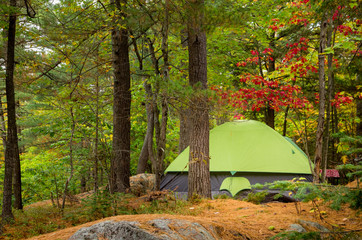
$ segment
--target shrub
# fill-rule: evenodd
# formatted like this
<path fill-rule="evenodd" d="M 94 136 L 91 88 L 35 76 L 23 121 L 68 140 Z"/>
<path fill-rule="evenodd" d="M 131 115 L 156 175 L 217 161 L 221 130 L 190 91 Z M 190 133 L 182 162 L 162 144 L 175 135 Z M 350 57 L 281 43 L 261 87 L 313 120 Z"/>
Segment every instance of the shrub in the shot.
<path fill-rule="evenodd" d="M 251 202 L 255 204 L 259 204 L 264 201 L 267 195 L 268 195 L 268 191 L 266 190 L 259 192 L 252 192 L 248 194 L 246 198 L 243 199 L 244 201 Z"/>

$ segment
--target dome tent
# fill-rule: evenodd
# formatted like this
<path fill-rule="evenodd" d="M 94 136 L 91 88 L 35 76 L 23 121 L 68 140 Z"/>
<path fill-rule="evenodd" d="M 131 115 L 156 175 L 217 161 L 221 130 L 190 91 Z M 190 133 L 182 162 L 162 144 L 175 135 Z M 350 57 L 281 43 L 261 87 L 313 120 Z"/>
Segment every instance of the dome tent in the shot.
<path fill-rule="evenodd" d="M 261 122 L 250 120 L 240 121 L 228 122 L 216 127 L 210 131 L 210 167 L 211 189 L 213 195 L 216 194 L 225 193 L 225 190 L 234 195 L 243 190 L 250 189 L 250 185 L 258 183 L 262 184 L 279 180 L 290 180 L 296 177 L 303 177 L 311 181 L 312 177 L 308 159 L 302 150 L 296 145 L 285 138 L 268 126 Z M 181 193 L 187 193 L 188 187 L 187 178 L 189 155 L 189 146 L 173 161 L 165 171 L 165 176 L 161 183 L 161 190 L 169 189 L 169 190 Z"/>

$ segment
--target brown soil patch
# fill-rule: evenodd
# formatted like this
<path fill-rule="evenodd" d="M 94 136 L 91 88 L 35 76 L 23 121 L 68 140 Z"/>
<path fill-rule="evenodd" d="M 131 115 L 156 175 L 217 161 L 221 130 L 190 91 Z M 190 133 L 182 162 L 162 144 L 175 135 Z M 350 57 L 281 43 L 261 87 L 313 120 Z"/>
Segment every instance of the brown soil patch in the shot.
<path fill-rule="evenodd" d="M 91 226 L 93 224 L 107 220 L 122 221 L 137 221 L 142 224 L 150 220 L 159 218 L 178 219 L 182 219 L 197 222 L 205 226 L 213 225 L 222 236 L 223 239 L 238 239 L 229 232 L 235 231 L 245 235 L 252 239 L 266 239 L 280 232 L 287 230 L 290 224 L 295 223 L 300 219 L 317 222 L 331 230 L 336 229 L 344 229 L 345 231 L 354 230 L 362 230 L 362 222 L 360 217 L 357 213 L 346 206 L 341 211 L 335 211 L 325 206 L 320 206 L 319 211 L 322 215 L 322 220 L 318 211 L 310 211 L 314 208 L 311 203 L 301 203 L 302 211 L 298 216 L 294 203 L 285 203 L 273 202 L 261 205 L 257 205 L 242 201 L 227 199 L 221 199 L 217 200 L 204 200 L 200 203 L 187 208 L 184 215 L 151 214 L 135 215 L 123 215 L 111 217 L 88 223 L 82 225 L 61 230 L 51 233 L 31 238 L 33 240 L 60 240 L 67 239 L 78 230 L 83 227 Z M 268 229 L 273 226 L 273 230 Z"/>

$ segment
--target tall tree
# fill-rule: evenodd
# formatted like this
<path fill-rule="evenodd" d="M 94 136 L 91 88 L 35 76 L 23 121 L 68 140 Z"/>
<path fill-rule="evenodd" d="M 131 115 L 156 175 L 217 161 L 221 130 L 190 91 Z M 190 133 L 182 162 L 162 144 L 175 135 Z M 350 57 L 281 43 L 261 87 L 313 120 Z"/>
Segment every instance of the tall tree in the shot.
<path fill-rule="evenodd" d="M 4 184 L 3 197 L 2 216 L 2 220 L 6 221 L 13 218 L 12 209 L 12 193 L 13 175 L 16 164 L 20 171 L 20 162 L 18 144 L 16 117 L 16 106 L 14 84 L 15 56 L 15 46 L 16 24 L 17 17 L 16 14 L 16 0 L 10 0 L 10 8 L 8 32 L 7 52 L 6 73 L 6 91 L 7 107 L 8 119 L 7 134 L 5 156 L 5 169 Z M 15 187 L 22 189 L 19 171 L 14 175 L 16 178 L 15 182 L 20 185 Z M 16 195 L 18 204 L 17 208 L 22 209 L 21 192 L 17 191 L 20 196 Z"/>
<path fill-rule="evenodd" d="M 111 164 L 111 179 L 110 184 L 111 192 L 124 192 L 130 185 L 129 181 L 130 173 L 130 130 L 131 126 L 130 121 L 131 96 L 130 85 L 130 70 L 129 55 L 128 30 L 125 26 L 125 21 L 121 20 L 127 17 L 125 13 L 125 6 L 127 6 L 127 0 L 111 0 L 110 2 L 115 12 L 114 23 L 111 34 L 112 36 L 112 61 L 114 74 L 113 127 L 113 154 Z"/>
<path fill-rule="evenodd" d="M 194 92 L 191 97 L 190 102 L 190 106 L 192 113 L 192 122 L 190 138 L 190 152 L 189 161 L 188 184 L 188 197 L 191 198 L 195 194 L 202 197 L 211 198 L 211 191 L 209 165 L 209 122 L 208 99 L 203 90 L 207 90 L 207 63 L 206 40 L 206 36 L 204 22 L 204 1 L 202 0 L 188 1 L 188 20 L 187 24 L 188 28 L 188 41 L 189 63 L 189 83 L 192 87 Z"/>
<path fill-rule="evenodd" d="M 318 68 L 319 78 L 319 108 L 318 123 L 316 137 L 316 145 L 314 161 L 315 166 L 313 176 L 313 181 L 318 184 L 320 180 L 319 175 L 322 159 L 323 141 L 323 137 L 325 117 L 325 55 L 324 53 L 326 45 L 327 36 L 328 20 L 326 14 L 321 21 L 320 32 L 318 55 L 318 62 L 319 70 Z"/>

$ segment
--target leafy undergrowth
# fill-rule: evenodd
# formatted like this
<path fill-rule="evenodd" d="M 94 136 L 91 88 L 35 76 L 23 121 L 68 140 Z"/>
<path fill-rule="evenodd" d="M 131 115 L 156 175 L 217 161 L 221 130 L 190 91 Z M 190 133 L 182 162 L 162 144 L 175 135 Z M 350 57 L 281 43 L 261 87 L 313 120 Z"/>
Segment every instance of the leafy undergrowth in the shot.
<path fill-rule="evenodd" d="M 285 233 L 291 224 L 297 223 L 299 219 L 316 222 L 326 227 L 335 233 L 348 232 L 359 234 L 362 228 L 362 223 L 358 210 L 351 209 L 348 204 L 341 205 L 339 211 L 331 209 L 325 202 L 319 201 L 305 203 L 301 201 L 298 212 L 294 203 L 271 202 L 262 204 L 256 204 L 249 202 L 222 197 L 214 200 L 195 200 L 191 202 L 176 200 L 170 195 L 164 192 L 157 192 L 138 198 L 132 195 L 126 194 L 110 195 L 106 192 L 101 192 L 97 195 L 90 195 L 71 204 L 67 205 L 63 213 L 57 208 L 51 205 L 50 201 L 28 206 L 24 211 L 15 213 L 15 223 L 5 226 L 1 239 L 23 239 L 36 236 L 30 239 L 44 240 L 67 239 L 81 227 L 90 226 L 98 222 L 107 220 L 124 221 L 137 221 L 143 223 L 156 218 L 182 219 L 197 222 L 203 225 L 213 225 L 223 239 L 239 239 L 241 235 L 246 236 L 250 239 L 266 239 L 278 235 L 277 239 L 308 239 L 307 235 L 316 237 L 310 239 L 319 239 L 319 233 L 309 233 L 304 236 L 293 233 Z M 327 238 L 331 240 L 340 238 Z"/>
<path fill-rule="evenodd" d="M 145 214 L 175 214 L 194 215 L 198 213 L 194 211 L 187 211 L 187 207 L 192 204 L 186 201 L 176 200 L 166 192 L 155 192 L 144 197 L 138 198 L 130 194 L 118 194 L 110 195 L 107 191 L 103 191 L 96 195 L 93 194 L 83 198 L 74 200 L 69 204 L 67 204 L 63 212 L 58 208 L 52 205 L 50 201 L 46 201 L 26 207 L 24 211 L 14 211 L 15 221 L 12 223 L 4 226 L 3 233 L 0 237 L 0 239 L 24 239 L 58 230 L 75 226 L 107 217 L 120 215 Z"/>

